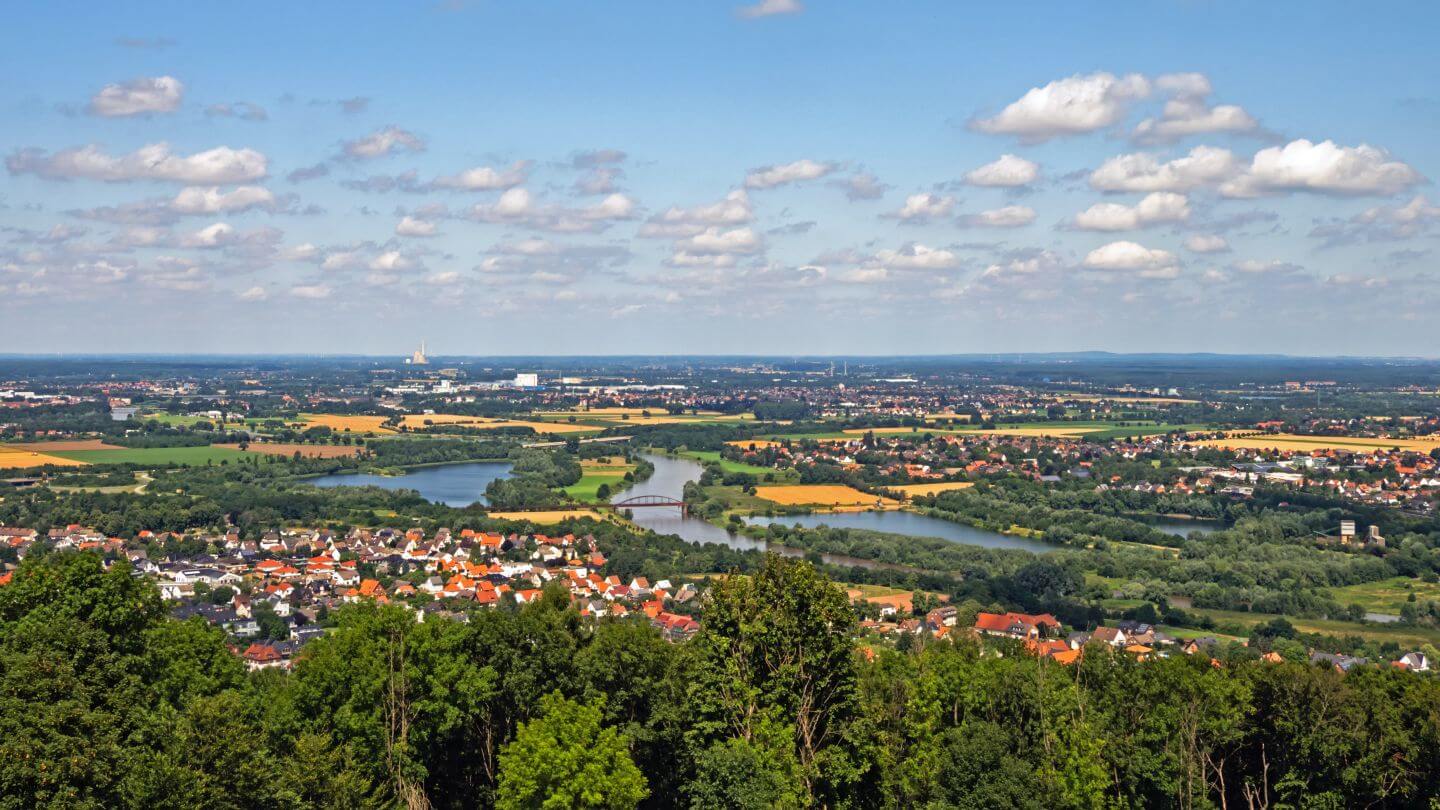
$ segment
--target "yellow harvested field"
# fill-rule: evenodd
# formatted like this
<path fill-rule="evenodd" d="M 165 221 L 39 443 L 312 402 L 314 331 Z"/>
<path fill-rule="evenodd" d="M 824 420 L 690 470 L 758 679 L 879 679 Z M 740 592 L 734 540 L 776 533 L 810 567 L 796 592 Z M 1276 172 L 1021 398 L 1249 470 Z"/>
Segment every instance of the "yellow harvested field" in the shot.
<path fill-rule="evenodd" d="M 497 429 L 511 427 L 524 427 L 533 429 L 538 433 L 572 433 L 595 432 L 597 428 L 590 426 L 565 423 L 501 419 L 484 417 L 448 414 L 413 414 L 404 417 L 403 424 L 411 430 L 432 426 L 457 425 L 478 429 Z"/>
<path fill-rule="evenodd" d="M 940 492 L 969 488 L 975 485 L 971 482 L 938 482 L 933 483 L 892 486 L 887 488 L 905 493 L 908 496 L 927 495 L 933 495 Z"/>
<path fill-rule="evenodd" d="M 757 450 L 761 450 L 767 448 L 781 446 L 781 442 L 768 440 L 754 439 L 749 439 L 745 440 L 737 440 L 725 442 L 726 444 L 743 449 L 749 449 L 752 447 Z"/>
<path fill-rule="evenodd" d="M 1080 427 L 1078 428 L 1021 428 L 982 430 L 964 431 L 963 435 L 976 434 L 1002 436 L 1025 437 L 1078 438 L 1096 432 L 1104 428 L 1088 427 Z"/>
<path fill-rule="evenodd" d="M 791 486 L 756 486 L 756 494 L 759 498 L 783 505 L 850 506 L 871 506 L 878 502 L 887 506 L 896 505 L 896 501 L 863 492 L 844 485 L 795 485 Z"/>
<path fill-rule="evenodd" d="M 573 518 L 587 518 L 602 519 L 602 515 L 594 510 L 582 509 L 537 511 L 497 512 L 488 513 L 489 517 L 503 520 L 528 521 L 539 524 L 556 523 Z"/>
<path fill-rule="evenodd" d="M 1239 450 L 1247 449 L 1260 450 L 1314 451 L 1331 449 L 1356 453 L 1397 448 L 1408 451 L 1427 453 L 1440 448 L 1440 438 L 1420 438 L 1412 439 L 1308 436 L 1288 434 L 1275 434 L 1244 437 L 1228 437 L 1221 439 L 1203 440 L 1193 443 L 1200 446 Z"/>
<path fill-rule="evenodd" d="M 394 433 L 392 429 L 381 426 L 387 417 L 372 415 L 307 414 L 301 414 L 300 419 L 308 426 L 328 427 L 337 432 L 370 433 Z"/>
<path fill-rule="evenodd" d="M 82 462 L 37 452 L 28 449 L 5 446 L 0 446 L 0 470 L 8 470 L 34 468 L 48 465 L 65 466 L 87 466 Z"/>
<path fill-rule="evenodd" d="M 753 415 L 747 414 L 719 415 L 693 415 L 689 414 L 675 415 L 662 415 L 658 414 L 650 417 L 638 416 L 631 416 L 628 420 L 621 416 L 603 416 L 595 419 L 614 426 L 641 425 L 683 424 L 748 421 L 754 419 Z"/>
<path fill-rule="evenodd" d="M 583 410 L 536 411 L 534 415 L 549 417 L 557 416 L 562 417 L 574 416 L 578 417 L 591 416 L 617 416 L 625 414 L 638 415 L 647 410 L 656 415 L 669 415 L 667 409 L 649 409 L 634 407 L 617 407 L 592 408 Z"/>

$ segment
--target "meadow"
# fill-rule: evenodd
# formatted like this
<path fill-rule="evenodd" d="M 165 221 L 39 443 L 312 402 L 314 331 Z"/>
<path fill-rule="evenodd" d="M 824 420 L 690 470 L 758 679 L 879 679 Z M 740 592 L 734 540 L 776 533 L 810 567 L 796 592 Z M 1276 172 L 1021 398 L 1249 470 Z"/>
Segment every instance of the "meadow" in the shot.
<path fill-rule="evenodd" d="M 83 464 L 133 464 L 145 466 L 198 466 L 226 461 L 233 463 L 249 460 L 253 455 L 231 448 L 216 446 L 152 448 L 123 448 L 64 451 L 56 451 L 53 455 Z"/>
<path fill-rule="evenodd" d="M 1403 606 L 1409 602 L 1409 598 L 1413 593 L 1417 602 L 1440 601 L 1440 584 L 1407 577 L 1397 577 L 1388 579 L 1354 585 L 1331 588 L 1329 594 L 1343 604 L 1357 604 L 1370 611 L 1384 613 L 1399 614 Z"/>

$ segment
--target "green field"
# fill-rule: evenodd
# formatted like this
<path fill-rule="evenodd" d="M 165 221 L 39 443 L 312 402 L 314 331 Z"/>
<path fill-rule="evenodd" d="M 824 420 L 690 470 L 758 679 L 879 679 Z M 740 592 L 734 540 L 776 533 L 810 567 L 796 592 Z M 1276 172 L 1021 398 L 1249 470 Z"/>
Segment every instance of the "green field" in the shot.
<path fill-rule="evenodd" d="M 1363 623 L 1337 620 L 1296 618 L 1287 616 L 1287 620 L 1298 630 L 1305 633 L 1318 633 L 1340 637 L 1353 635 L 1381 642 L 1392 640 L 1403 647 L 1425 644 L 1440 644 L 1440 629 L 1403 626 L 1393 624 Z M 1212 617 L 1217 623 L 1237 625 L 1246 629 L 1276 618 L 1275 614 L 1195 608 L 1186 612 Z"/>
<path fill-rule="evenodd" d="M 133 464 L 149 466 L 198 466 L 210 463 L 218 464 L 227 460 L 233 463 L 243 461 L 248 462 L 257 456 L 234 449 L 206 446 L 194 447 L 154 448 L 127 448 L 112 450 L 93 450 L 53 451 L 51 455 L 92 464 Z"/>
<path fill-rule="evenodd" d="M 685 451 L 679 455 L 690 458 L 703 463 L 718 463 L 723 471 L 730 473 L 742 473 L 754 475 L 758 480 L 763 481 L 766 474 L 774 475 L 774 483 L 798 482 L 798 474 L 791 470 L 784 471 L 762 466 L 743 463 L 722 458 L 719 451 Z"/>
<path fill-rule="evenodd" d="M 240 423 L 232 421 L 222 423 L 204 416 L 171 414 L 162 412 L 137 414 L 131 418 L 142 421 L 155 421 L 170 426 L 180 426 L 189 427 L 203 421 L 227 429 L 240 429 Z M 276 417 L 274 418 L 256 419 L 248 418 L 244 420 L 244 429 L 259 430 L 264 429 L 264 422 L 278 421 L 290 424 L 296 423 L 296 419 L 283 419 Z"/>
<path fill-rule="evenodd" d="M 1372 612 L 1399 614 L 1411 594 L 1415 595 L 1417 602 L 1440 601 L 1440 583 L 1429 583 L 1422 580 L 1403 577 L 1396 577 L 1379 581 L 1329 589 L 1330 595 L 1343 604 L 1357 604 Z"/>
<path fill-rule="evenodd" d="M 608 483 L 613 491 L 624 486 L 624 475 L 634 470 L 634 465 L 625 464 L 617 465 L 595 466 L 584 468 L 581 479 L 574 484 L 561 488 L 561 492 L 572 498 L 583 501 L 593 501 L 597 497 L 596 493 L 599 486 Z"/>

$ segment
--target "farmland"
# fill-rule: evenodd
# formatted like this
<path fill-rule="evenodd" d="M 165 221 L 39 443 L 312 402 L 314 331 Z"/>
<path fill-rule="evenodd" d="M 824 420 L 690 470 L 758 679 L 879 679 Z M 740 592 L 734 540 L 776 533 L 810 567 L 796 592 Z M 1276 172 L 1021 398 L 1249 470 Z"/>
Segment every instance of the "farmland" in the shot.
<path fill-rule="evenodd" d="M 1267 434 L 1263 435 L 1233 436 L 1220 439 L 1203 440 L 1194 443 L 1200 446 L 1239 450 L 1271 450 L 1294 451 L 1337 450 L 1358 453 L 1397 448 L 1420 453 L 1427 453 L 1440 448 L 1440 438 L 1418 438 L 1412 439 L 1314 436 L 1287 434 Z"/>
<path fill-rule="evenodd" d="M 49 465 L 62 466 L 81 466 L 84 462 L 46 453 L 42 453 L 22 447 L 8 446 L 0 446 L 0 470 L 16 470 L 40 467 Z"/>
<path fill-rule="evenodd" d="M 974 484 L 970 482 L 939 482 L 932 483 L 892 486 L 887 488 L 904 493 L 908 497 L 933 495 L 940 492 L 969 488 Z"/>
<path fill-rule="evenodd" d="M 616 456 L 611 458 L 586 460 L 581 462 L 582 476 L 579 481 L 560 490 L 566 495 L 581 500 L 597 499 L 597 488 L 603 484 L 614 490 L 624 485 L 624 475 L 634 469 L 633 465 L 626 463 L 623 457 Z"/>
<path fill-rule="evenodd" d="M 306 458 L 336 458 L 355 456 L 362 448 L 344 445 L 329 445 L 286 443 L 261 443 L 253 442 L 248 444 L 246 452 L 253 454 L 292 457 L 297 453 Z M 239 450 L 239 444 L 221 444 L 213 446 L 220 448 Z"/>
<path fill-rule="evenodd" d="M 893 499 L 883 498 L 842 485 L 816 485 L 766 486 L 756 486 L 756 494 L 760 499 L 787 506 L 872 506 L 879 502 L 887 506 L 899 505 Z"/>
<path fill-rule="evenodd" d="M 151 448 L 123 448 L 64 451 L 57 451 L 53 455 L 83 464 L 134 464 L 144 466 L 199 466 L 224 462 L 238 463 L 254 457 L 237 449 L 218 446 Z"/>

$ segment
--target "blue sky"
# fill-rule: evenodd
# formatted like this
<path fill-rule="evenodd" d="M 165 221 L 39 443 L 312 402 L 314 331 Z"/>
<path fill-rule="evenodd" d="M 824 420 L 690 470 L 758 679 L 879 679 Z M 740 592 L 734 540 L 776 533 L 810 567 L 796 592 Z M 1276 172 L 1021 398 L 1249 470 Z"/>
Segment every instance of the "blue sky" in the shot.
<path fill-rule="evenodd" d="M 0 83 L 0 351 L 405 352 L 423 336 L 436 353 L 925 353 L 1082 350 L 1440 355 L 1435 330 L 1440 108 L 1433 5 L 1416 3 L 1373 14 L 1339 3 L 1004 4 L 831 2 L 482 2 L 452 4 L 252 3 L 243 10 L 196 4 L 15 4 L 0 35 L 6 81 Z"/>

